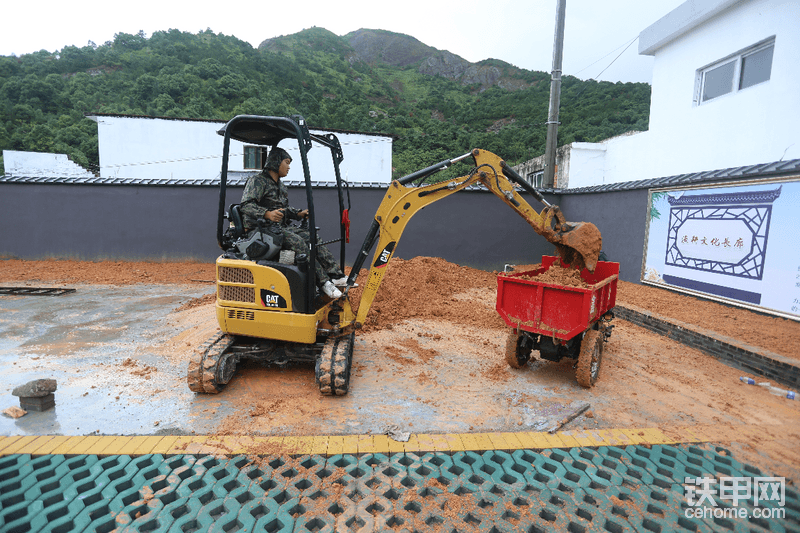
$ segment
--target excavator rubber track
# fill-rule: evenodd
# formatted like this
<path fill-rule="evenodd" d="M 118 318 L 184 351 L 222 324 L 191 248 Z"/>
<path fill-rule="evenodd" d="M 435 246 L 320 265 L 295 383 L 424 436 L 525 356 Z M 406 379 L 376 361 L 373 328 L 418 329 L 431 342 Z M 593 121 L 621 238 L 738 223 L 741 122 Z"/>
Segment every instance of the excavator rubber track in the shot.
<path fill-rule="evenodd" d="M 322 394 L 328 396 L 341 396 L 347 394 L 349 387 L 355 333 L 354 331 L 346 335 L 335 337 L 329 337 L 316 363 L 316 381 Z"/>
<path fill-rule="evenodd" d="M 219 393 L 232 378 L 238 361 L 238 356 L 228 350 L 235 342 L 235 337 L 219 332 L 193 352 L 189 365 L 187 376 L 188 387 L 194 392 L 213 394 Z"/>

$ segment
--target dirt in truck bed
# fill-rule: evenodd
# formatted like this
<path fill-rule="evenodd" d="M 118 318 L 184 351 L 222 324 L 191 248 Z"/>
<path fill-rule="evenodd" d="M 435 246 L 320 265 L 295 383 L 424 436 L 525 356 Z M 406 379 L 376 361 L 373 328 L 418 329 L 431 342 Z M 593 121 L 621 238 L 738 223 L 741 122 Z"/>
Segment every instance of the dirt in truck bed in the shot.
<path fill-rule="evenodd" d="M 738 442 L 737 459 L 761 465 L 776 475 L 796 476 L 800 469 L 800 418 L 799 403 L 777 397 L 761 387 L 742 385 L 737 378 L 745 374 L 691 348 L 618 319 L 605 353 L 599 381 L 592 390 L 583 392 L 576 388 L 571 360 L 558 363 L 536 361 L 521 370 L 510 369 L 503 359 L 508 329 L 495 311 L 496 273 L 455 265 L 439 258 L 418 257 L 408 260 L 393 258 L 359 338 L 359 356 L 354 360 L 352 386 L 381 379 L 384 392 L 398 390 L 392 380 L 410 379 L 411 389 L 402 391 L 422 404 L 444 412 L 455 412 L 471 402 L 473 387 L 501 386 L 518 373 L 535 373 L 530 379 L 554 396 L 548 399 L 522 391 L 495 401 L 470 404 L 470 425 L 503 416 L 510 402 L 526 402 L 541 410 L 556 397 L 580 394 L 592 404 L 593 418 L 580 417 L 569 429 L 613 427 L 659 427 L 668 434 L 682 427 L 709 427 L 725 440 Z M 197 262 L 29 261 L 0 259 L 0 284 L 7 286 L 69 287 L 84 284 L 191 284 L 208 287 L 207 295 L 163 312 L 166 318 L 183 332 L 159 345 L 157 350 L 173 365 L 185 365 L 187 352 L 210 337 L 217 329 L 214 307 L 214 264 Z M 316 434 L 316 419 L 339 415 L 344 429 L 358 422 L 359 415 L 334 406 L 319 395 L 311 368 L 299 367 L 279 371 L 263 371 L 255 365 L 241 376 L 241 397 L 226 396 L 238 405 L 240 413 L 227 418 L 216 430 L 219 434 L 266 434 L 289 427 L 294 434 Z M 655 287 L 619 281 L 617 301 L 761 348 L 800 361 L 800 323 L 709 301 Z M 120 375 L 143 370 L 143 365 L 119 365 L 103 369 Z M 357 302 L 367 273 L 363 270 L 350 297 Z M 464 379 L 464 384 L 448 382 L 454 379 Z M 185 378 L 173 387 L 185 387 Z"/>

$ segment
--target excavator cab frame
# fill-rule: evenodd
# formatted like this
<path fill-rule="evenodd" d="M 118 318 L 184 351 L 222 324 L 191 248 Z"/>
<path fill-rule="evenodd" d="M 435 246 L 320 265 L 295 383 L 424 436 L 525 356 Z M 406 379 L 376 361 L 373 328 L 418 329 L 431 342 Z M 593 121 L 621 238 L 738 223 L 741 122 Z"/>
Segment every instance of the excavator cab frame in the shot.
<path fill-rule="evenodd" d="M 231 244 L 225 235 L 224 221 L 232 218 L 232 213 L 226 213 L 226 194 L 228 178 L 231 139 L 252 145 L 275 147 L 284 139 L 293 139 L 297 141 L 302 166 L 308 212 L 308 223 L 310 228 L 316 228 L 316 221 L 311 173 L 307 155 L 315 142 L 330 149 L 333 163 L 339 201 L 339 221 L 344 213 L 344 183 L 341 177 L 340 166 L 344 159 L 342 149 L 337 137 L 331 133 L 320 135 L 310 133 L 303 116 L 283 117 L 247 115 L 238 115 L 225 124 L 217 133 L 224 137 L 217 225 L 217 241 L 221 249 L 227 251 Z M 306 309 L 312 309 L 315 296 L 315 275 L 312 267 L 306 280 Z M 317 253 L 317 236 L 315 231 L 309 231 L 310 238 L 308 262 L 314 266 Z M 345 226 L 342 222 L 340 226 L 340 238 L 330 242 L 341 242 L 340 257 L 340 266 L 344 269 L 345 253 Z"/>
<path fill-rule="evenodd" d="M 344 201 L 345 182 L 341 179 L 340 165 L 344 158 L 338 138 L 332 133 L 321 135 L 310 132 L 303 117 L 282 117 L 238 115 L 217 132 L 224 138 L 216 232 L 218 243 L 223 252 L 216 260 L 217 295 L 216 312 L 220 332 L 195 351 L 190 361 L 187 377 L 189 388 L 194 392 L 219 393 L 230 380 L 240 359 L 249 358 L 281 365 L 291 362 L 319 362 L 319 354 L 325 350 L 332 327 L 329 321 L 351 320 L 352 312 L 346 299 L 330 299 L 317 289 L 315 267 L 318 246 L 341 242 L 340 263 L 344 269 L 346 237 L 347 232 Z M 226 214 L 226 201 L 232 141 L 273 148 L 286 139 L 296 140 L 302 165 L 308 212 L 309 254 L 298 254 L 293 263 L 248 256 L 235 246 L 237 238 L 242 239 L 241 230 L 232 232 L 223 222 L 236 225 L 237 219 L 234 205 Z M 311 173 L 307 154 L 315 143 L 328 148 L 331 153 L 339 200 L 340 238 L 324 243 L 318 242 Z M 339 338 L 330 340 L 338 347 L 341 343 Z"/>

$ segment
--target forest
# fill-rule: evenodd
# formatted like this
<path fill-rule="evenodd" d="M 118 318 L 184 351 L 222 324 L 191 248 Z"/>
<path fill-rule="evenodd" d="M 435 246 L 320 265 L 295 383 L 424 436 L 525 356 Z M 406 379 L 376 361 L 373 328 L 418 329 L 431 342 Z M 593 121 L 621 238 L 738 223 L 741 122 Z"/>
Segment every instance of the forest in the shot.
<path fill-rule="evenodd" d="M 0 56 L 0 149 L 61 153 L 90 170 L 99 171 L 97 125 L 84 115 L 96 113 L 225 120 L 238 114 L 303 115 L 311 127 L 393 134 L 393 177 L 397 177 L 477 147 L 493 151 L 514 165 L 544 153 L 550 84 L 550 73 L 527 71 L 491 58 L 475 65 L 479 72 L 490 71 L 500 75 L 495 81 L 480 83 L 424 72 L 420 60 L 407 64 L 375 58 L 366 59 L 346 36 L 338 36 L 322 28 L 313 28 L 267 41 L 256 48 L 238 38 L 205 30 L 195 34 L 173 30 L 134 35 L 119 33 L 109 42 L 15 56 Z M 648 84 L 599 82 L 567 76 L 563 77 L 558 145 L 579 141 L 594 142 L 630 131 L 647 130 L 651 89 Z"/>

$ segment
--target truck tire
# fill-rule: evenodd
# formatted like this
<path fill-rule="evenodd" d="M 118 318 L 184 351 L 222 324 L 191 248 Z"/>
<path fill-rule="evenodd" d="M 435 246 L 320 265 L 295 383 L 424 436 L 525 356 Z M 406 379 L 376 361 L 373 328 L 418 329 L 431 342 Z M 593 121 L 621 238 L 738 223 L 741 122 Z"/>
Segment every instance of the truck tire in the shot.
<path fill-rule="evenodd" d="M 602 358 L 604 339 L 601 331 L 592 329 L 585 332 L 581 344 L 576 373 L 576 378 L 580 386 L 587 388 L 591 388 L 598 378 L 600 366 Z"/>
<path fill-rule="evenodd" d="M 513 368 L 519 369 L 525 367 L 531 356 L 532 347 L 529 342 L 526 342 L 527 338 L 526 336 L 518 334 L 515 330 L 511 330 L 507 338 L 505 352 L 505 357 L 508 364 Z"/>

